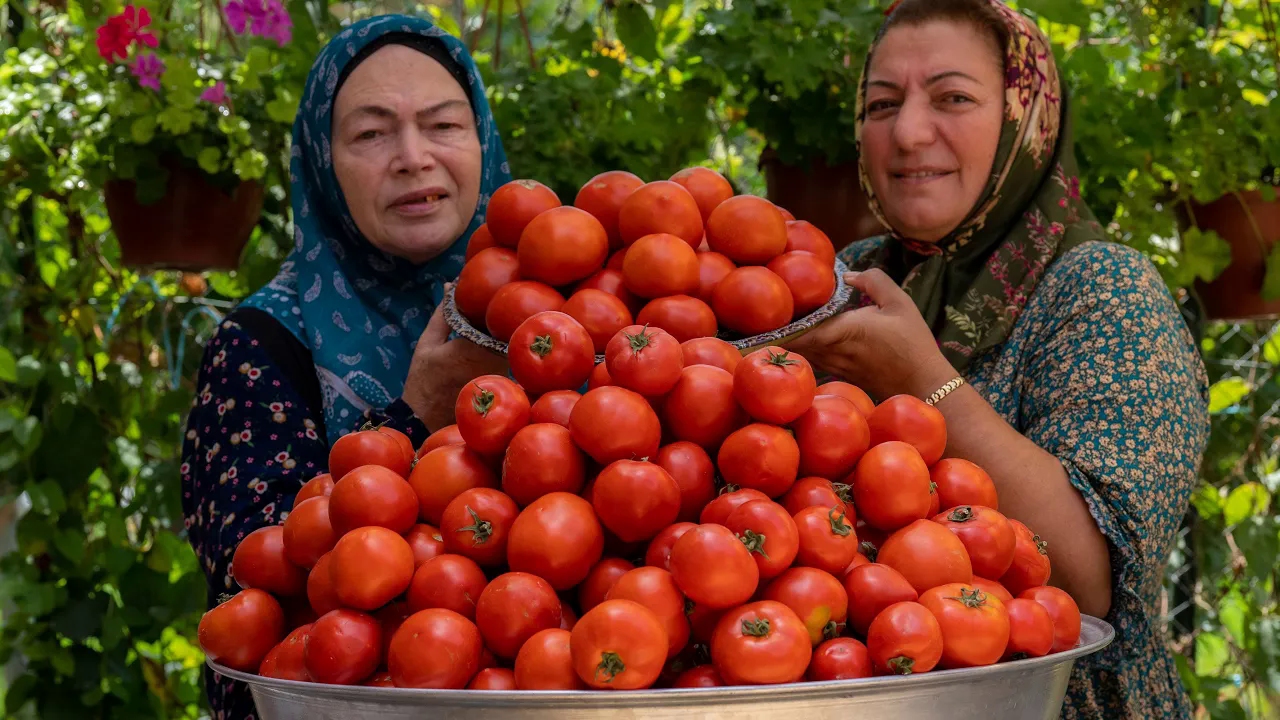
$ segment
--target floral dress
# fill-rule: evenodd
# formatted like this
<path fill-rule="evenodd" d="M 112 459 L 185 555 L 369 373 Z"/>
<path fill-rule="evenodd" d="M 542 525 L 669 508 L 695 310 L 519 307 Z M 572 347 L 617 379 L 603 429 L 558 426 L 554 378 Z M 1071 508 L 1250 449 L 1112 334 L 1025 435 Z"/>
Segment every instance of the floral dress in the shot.
<path fill-rule="evenodd" d="M 1192 337 L 1154 266 L 1140 252 L 1115 243 L 1089 242 L 1070 250 L 1049 267 L 1006 341 L 979 357 L 967 368 L 966 379 L 1007 422 L 1046 451 L 1057 456 L 1108 542 L 1112 571 L 1112 604 L 1106 620 L 1116 629 L 1116 639 L 1107 649 L 1076 662 L 1062 716 L 1068 719 L 1128 720 L 1191 719 L 1192 712 L 1167 644 L 1158 603 L 1166 561 L 1193 489 L 1208 436 L 1208 382 Z M 840 254 L 847 263 L 879 249 L 880 238 L 853 243 Z"/>
<path fill-rule="evenodd" d="M 297 492 L 305 481 L 327 471 L 329 447 L 320 423 L 319 394 L 313 367 L 307 376 L 306 350 L 282 328 L 272 333 L 272 320 L 259 311 L 240 309 L 227 318 L 206 346 L 184 440 L 181 469 L 186 532 L 208 580 L 208 607 L 214 607 L 222 595 L 233 595 L 240 590 L 229 570 L 237 543 L 254 530 L 285 521 Z M 205 677 L 214 720 L 252 720 L 256 710 L 247 686 L 208 671 Z M 397 400 L 381 414 L 352 419 L 351 430 L 370 419 L 405 432 L 417 447 L 428 433 L 402 400 Z M 294 603 L 285 602 L 286 613 L 293 618 L 305 618 L 310 606 L 304 595 Z"/>

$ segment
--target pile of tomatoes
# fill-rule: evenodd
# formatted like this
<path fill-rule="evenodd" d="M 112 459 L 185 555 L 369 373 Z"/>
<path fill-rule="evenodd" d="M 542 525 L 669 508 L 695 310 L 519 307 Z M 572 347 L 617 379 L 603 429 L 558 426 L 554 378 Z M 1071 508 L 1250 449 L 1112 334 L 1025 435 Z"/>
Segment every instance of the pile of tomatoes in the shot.
<path fill-rule="evenodd" d="M 1081 633 L 1080 610 L 1065 592 L 1047 585 L 1051 568 L 1044 543 L 1024 525 L 999 513 L 995 484 L 979 466 L 943 456 L 947 430 L 940 411 L 909 395 L 874 402 L 856 386 L 841 382 L 818 383 L 806 359 L 773 346 L 742 356 L 723 340 L 699 337 L 682 343 L 662 329 L 631 324 L 612 336 L 597 367 L 589 331 L 565 313 L 544 310 L 514 328 L 508 356 L 512 377 L 489 375 L 472 380 L 456 398 L 456 424 L 433 433 L 416 452 L 405 436 L 385 426 L 344 435 L 331 449 L 329 472 L 306 483 L 282 525 L 259 529 L 238 544 L 231 573 L 244 590 L 205 614 L 198 631 L 202 648 L 217 663 L 269 677 L 312 682 L 422 688 L 529 689 L 622 689 L 792 683 L 980 666 L 1071 649 Z"/>
<path fill-rule="evenodd" d="M 551 188 L 532 180 L 515 180 L 497 189 L 489 202 L 485 223 L 473 234 L 455 292 L 458 310 L 470 323 L 505 342 L 523 321 L 541 311 L 562 311 L 579 321 L 589 332 L 599 354 L 619 329 L 635 323 L 664 329 L 681 341 L 699 337 L 747 337 L 776 330 L 828 303 L 835 289 L 834 248 L 827 236 L 808 222 L 798 221 L 766 199 L 735 193 L 725 177 L 706 167 L 682 169 L 670 179 L 646 183 L 629 171 L 603 172 L 580 189 L 573 206 L 564 206 Z"/>

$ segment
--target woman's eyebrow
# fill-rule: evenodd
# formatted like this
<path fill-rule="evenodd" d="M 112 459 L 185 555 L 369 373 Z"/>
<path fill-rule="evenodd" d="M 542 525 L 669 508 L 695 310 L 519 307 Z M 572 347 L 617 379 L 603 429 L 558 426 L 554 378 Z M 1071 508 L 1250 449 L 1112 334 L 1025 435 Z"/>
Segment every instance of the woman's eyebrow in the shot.
<path fill-rule="evenodd" d="M 973 82 L 979 82 L 976 78 L 966 73 L 956 70 L 951 70 L 938 73 L 927 78 L 925 84 L 932 85 L 949 78 L 958 77 L 966 79 Z M 891 81 L 880 79 L 874 79 L 869 81 L 869 86 L 876 87 L 882 87 L 894 90 L 902 90 L 900 85 Z"/>
<path fill-rule="evenodd" d="M 359 106 L 346 113 L 342 120 L 344 124 L 362 116 L 370 116 L 382 119 L 394 119 L 397 115 L 395 111 L 384 106 L 369 104 Z M 427 117 L 456 106 L 469 106 L 467 102 L 459 99 L 449 99 L 431 105 L 414 113 L 419 117 Z"/>

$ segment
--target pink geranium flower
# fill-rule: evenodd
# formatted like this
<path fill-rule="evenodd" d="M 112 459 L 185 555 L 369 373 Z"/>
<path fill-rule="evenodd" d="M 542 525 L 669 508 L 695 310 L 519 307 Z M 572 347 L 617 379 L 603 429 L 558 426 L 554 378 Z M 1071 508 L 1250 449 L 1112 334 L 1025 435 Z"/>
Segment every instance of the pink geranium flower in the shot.
<path fill-rule="evenodd" d="M 153 53 L 148 53 L 136 57 L 130 68 L 131 71 L 138 80 L 139 85 L 157 91 L 161 90 L 160 79 L 165 69 L 164 61 Z"/>
<path fill-rule="evenodd" d="M 226 85 L 224 81 L 218 81 L 212 86 L 204 90 L 200 96 L 200 100 L 217 105 L 225 104 L 227 100 Z"/>

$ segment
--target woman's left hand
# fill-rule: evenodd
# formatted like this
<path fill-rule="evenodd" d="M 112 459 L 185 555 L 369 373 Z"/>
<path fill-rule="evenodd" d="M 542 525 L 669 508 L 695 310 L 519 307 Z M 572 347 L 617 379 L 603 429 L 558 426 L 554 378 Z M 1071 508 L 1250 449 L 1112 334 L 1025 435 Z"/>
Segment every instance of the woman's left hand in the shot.
<path fill-rule="evenodd" d="M 856 385 L 870 394 L 878 401 L 901 393 L 924 398 L 958 375 L 939 349 L 930 329 L 910 297 L 883 270 L 872 270 L 846 274 L 844 280 L 875 303 L 862 308 L 845 311 L 786 345 L 803 356 L 815 367 Z"/>

